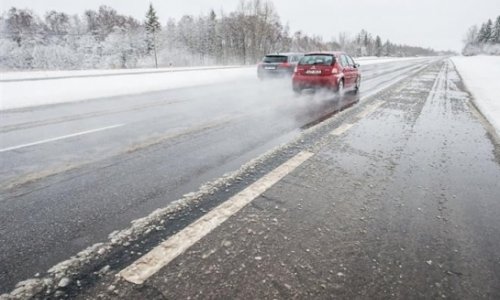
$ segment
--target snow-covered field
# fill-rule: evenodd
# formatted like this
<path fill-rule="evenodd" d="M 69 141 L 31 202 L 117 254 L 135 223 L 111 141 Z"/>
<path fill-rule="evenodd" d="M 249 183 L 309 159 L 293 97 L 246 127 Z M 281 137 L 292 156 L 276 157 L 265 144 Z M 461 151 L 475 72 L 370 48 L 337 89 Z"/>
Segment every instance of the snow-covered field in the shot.
<path fill-rule="evenodd" d="M 205 67 L 182 67 L 160 68 L 148 68 L 126 69 L 81 70 L 63 71 L 13 71 L 0 73 L 0 81 L 13 80 L 33 80 L 73 77 L 105 76 L 148 73 L 165 73 L 170 72 L 191 71 L 204 70 L 223 69 L 240 68 L 245 66 L 209 66 Z"/>
<path fill-rule="evenodd" d="M 500 56 L 472 56 L 470 57 L 453 57 L 452 59 L 467 88 L 473 94 L 475 103 L 482 113 L 494 127 L 498 135 L 500 135 Z"/>
<path fill-rule="evenodd" d="M 186 72 L 151 73 L 114 76 L 74 77 L 58 79 L 27 81 L 0 82 L 0 93 L 1 97 L 0 110 L 78 101 L 99 98 L 134 94 L 209 84 L 228 82 L 237 78 L 246 79 L 255 78 L 255 68 L 241 68 L 202 70 L 194 70 Z"/>
<path fill-rule="evenodd" d="M 202 85 L 228 82 L 236 80 L 256 80 L 256 71 L 255 66 L 247 67 L 234 67 L 210 67 L 154 69 L 110 70 L 60 71 L 8 72 L 0 74 L 0 110 L 78 101 L 108 97 L 134 94 Z M 422 57 L 400 58 L 358 58 L 359 62 L 363 65 L 420 59 Z"/>

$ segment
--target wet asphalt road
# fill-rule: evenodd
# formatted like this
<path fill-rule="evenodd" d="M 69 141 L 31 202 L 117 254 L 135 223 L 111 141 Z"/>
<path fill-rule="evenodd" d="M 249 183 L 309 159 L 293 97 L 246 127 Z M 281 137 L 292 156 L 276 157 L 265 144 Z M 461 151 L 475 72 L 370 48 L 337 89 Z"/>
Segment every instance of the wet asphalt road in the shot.
<path fill-rule="evenodd" d="M 288 81 L 257 82 L 252 72 L 247 78 L 222 85 L 215 85 L 61 105 L 27 109 L 2 113 L 0 133 L 1 148 L 109 126 L 119 127 L 86 135 L 1 153 L 0 236 L 0 293 L 10 290 L 16 282 L 30 277 L 73 255 L 91 244 L 104 240 L 111 231 L 127 227 L 130 221 L 146 215 L 158 207 L 162 207 L 186 193 L 195 190 L 202 183 L 220 176 L 278 144 L 285 142 L 298 135 L 301 128 L 327 115 L 330 111 L 359 100 L 350 96 L 342 103 L 328 95 L 313 95 L 297 98 L 292 95 Z M 420 60 L 367 66 L 363 68 L 364 75 L 362 95 L 370 93 L 428 64 L 432 60 Z"/>
<path fill-rule="evenodd" d="M 327 135 L 314 144 L 304 147 L 315 155 L 141 285 L 136 285 L 117 279 L 115 275 L 119 270 L 113 270 L 92 288 L 82 291 L 78 298 L 146 299 L 500 299 L 500 179 L 500 145 L 487 124 L 472 106 L 470 96 L 464 90 L 451 62 L 435 63 L 421 73 L 376 99 L 383 104 L 370 115 L 360 119 L 348 114 L 344 122 L 355 125 L 341 136 Z"/>

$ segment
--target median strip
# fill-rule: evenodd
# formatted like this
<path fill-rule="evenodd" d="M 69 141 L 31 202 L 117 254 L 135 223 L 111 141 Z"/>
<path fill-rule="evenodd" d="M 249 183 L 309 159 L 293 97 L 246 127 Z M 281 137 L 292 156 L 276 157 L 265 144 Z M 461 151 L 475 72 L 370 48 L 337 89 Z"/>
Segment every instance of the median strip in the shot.
<path fill-rule="evenodd" d="M 118 275 L 127 281 L 136 284 L 142 284 L 150 277 L 208 234 L 272 186 L 294 170 L 311 157 L 314 153 L 303 151 L 295 156 L 272 171 L 225 202 L 218 206 L 196 221 L 168 239 L 137 260 L 126 268 L 120 271 Z"/>

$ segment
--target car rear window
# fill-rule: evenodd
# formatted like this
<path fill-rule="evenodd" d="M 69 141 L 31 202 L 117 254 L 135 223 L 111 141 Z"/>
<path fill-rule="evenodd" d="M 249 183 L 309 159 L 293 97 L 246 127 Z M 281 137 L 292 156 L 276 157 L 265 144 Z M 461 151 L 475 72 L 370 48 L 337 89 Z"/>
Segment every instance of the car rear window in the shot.
<path fill-rule="evenodd" d="M 266 63 L 283 63 L 287 62 L 287 56 L 269 55 L 267 56 L 265 56 L 263 62 Z"/>
<path fill-rule="evenodd" d="M 325 55 L 321 54 L 319 55 L 307 55 L 303 57 L 302 58 L 299 63 L 299 65 L 332 65 L 334 62 L 334 56 L 332 55 Z"/>

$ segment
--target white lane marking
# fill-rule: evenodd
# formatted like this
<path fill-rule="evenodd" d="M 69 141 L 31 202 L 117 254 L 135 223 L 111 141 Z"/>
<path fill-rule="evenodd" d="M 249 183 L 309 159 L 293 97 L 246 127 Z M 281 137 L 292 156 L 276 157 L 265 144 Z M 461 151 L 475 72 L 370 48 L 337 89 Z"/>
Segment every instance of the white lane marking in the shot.
<path fill-rule="evenodd" d="M 375 101 L 374 103 L 370 105 L 363 111 L 356 116 L 359 119 L 365 118 L 367 116 L 372 113 L 379 107 L 383 104 L 384 104 L 384 101 Z"/>
<path fill-rule="evenodd" d="M 363 111 L 358 114 L 355 118 L 360 119 L 364 118 L 375 111 L 375 110 L 383 104 L 384 104 L 384 101 L 376 101 L 373 103 L 366 107 Z M 347 131 L 355 125 L 355 123 L 346 123 L 331 131 L 330 134 L 335 136 L 339 136 L 343 134 L 343 133 Z"/>
<path fill-rule="evenodd" d="M 123 126 L 126 124 L 115 124 L 117 125 L 113 125 L 99 128 L 85 131 L 79 132 L 72 134 L 56 137 L 29 143 L 0 149 L 0 153 L 18 149 L 37 145 L 56 141 L 69 138 L 88 134 L 103 131 Z"/>
<path fill-rule="evenodd" d="M 339 136 L 340 135 L 348 130 L 352 127 L 354 126 L 354 124 L 348 123 L 346 124 L 344 124 L 330 132 L 331 135 Z"/>
<path fill-rule="evenodd" d="M 295 156 L 272 171 L 242 191 L 235 195 L 206 214 L 199 219 L 165 241 L 124 269 L 117 274 L 119 276 L 132 283 L 141 284 L 146 280 L 181 254 L 244 207 L 311 157 L 314 153 L 303 151 Z"/>

